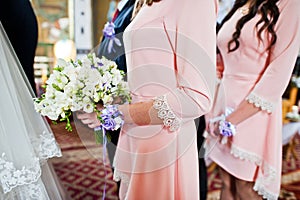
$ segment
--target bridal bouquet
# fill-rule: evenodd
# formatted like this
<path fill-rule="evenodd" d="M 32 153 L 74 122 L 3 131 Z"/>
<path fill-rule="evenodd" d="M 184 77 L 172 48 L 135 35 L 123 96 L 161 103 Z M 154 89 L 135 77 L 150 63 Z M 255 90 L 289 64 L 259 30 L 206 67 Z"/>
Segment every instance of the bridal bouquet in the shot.
<path fill-rule="evenodd" d="M 116 63 L 103 57 L 100 59 L 94 54 L 89 54 L 81 60 L 71 61 L 66 61 L 62 59 L 58 60 L 57 65 L 54 69 L 48 80 L 46 81 L 45 92 L 40 98 L 35 98 L 34 103 L 36 111 L 49 118 L 54 121 L 58 120 L 62 121 L 66 121 L 66 128 L 68 131 L 72 131 L 72 127 L 70 123 L 70 117 L 73 111 L 83 111 L 89 113 L 96 111 L 96 105 L 100 103 L 105 106 L 112 104 L 115 99 L 122 100 L 123 102 L 130 101 L 129 90 L 127 84 L 124 80 L 124 72 L 118 69 Z M 115 122 L 121 123 L 119 119 Z"/>

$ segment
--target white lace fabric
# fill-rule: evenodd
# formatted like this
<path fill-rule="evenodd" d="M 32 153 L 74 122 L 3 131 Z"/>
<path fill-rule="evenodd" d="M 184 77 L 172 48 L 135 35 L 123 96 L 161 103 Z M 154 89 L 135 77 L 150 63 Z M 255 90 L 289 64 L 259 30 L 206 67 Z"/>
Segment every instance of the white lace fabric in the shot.
<path fill-rule="evenodd" d="M 113 180 L 117 182 L 122 181 L 122 183 L 127 184 L 128 186 L 129 182 L 129 176 L 117 170 L 115 170 L 113 176 Z"/>
<path fill-rule="evenodd" d="M 34 183 L 38 180 L 41 175 L 41 169 L 39 163 L 39 159 L 35 157 L 33 162 L 31 166 L 23 166 L 23 167 L 19 169 L 15 166 L 13 162 L 8 161 L 4 153 L 3 153 L 1 158 L 0 159 L 0 180 L 2 188 L 4 192 L 5 193 L 9 192 L 14 188 L 21 185 Z"/>
<path fill-rule="evenodd" d="M 0 200 L 32 200 L 37 199 L 42 200 L 46 200 L 50 198 L 45 188 L 44 183 L 41 178 L 42 171 L 42 167 L 46 166 L 47 158 L 57 157 L 61 156 L 61 151 L 56 142 L 53 134 L 47 121 L 38 113 L 34 110 L 33 100 L 34 94 L 29 85 L 21 65 L 17 58 L 0 22 L 0 89 L 1 93 L 0 104 L 0 191 Z M 57 187 L 55 184 L 47 185 L 47 190 L 57 191 Z M 49 180 L 53 179 L 52 175 L 49 171 Z M 59 197 L 54 200 L 60 200 Z"/>
<path fill-rule="evenodd" d="M 6 193 L 10 192 L 12 189 L 18 187 L 16 186 L 29 185 L 26 191 L 29 194 L 35 194 L 38 196 L 35 191 L 40 191 L 36 189 L 37 186 L 34 187 L 35 182 L 40 178 L 41 174 L 41 165 L 48 159 L 54 157 L 58 157 L 62 156 L 61 150 L 58 147 L 54 137 L 52 133 L 43 132 L 38 139 L 32 139 L 32 143 L 35 148 L 35 151 L 37 156 L 33 155 L 31 156 L 32 162 L 30 165 L 20 167 L 16 167 L 14 163 L 8 160 L 4 152 L 0 158 L 0 181 L 3 192 Z"/>
<path fill-rule="evenodd" d="M 51 133 L 47 133 L 44 131 L 40 136 L 38 139 L 32 139 L 32 143 L 37 147 L 36 149 L 36 153 L 38 156 L 41 163 L 45 160 L 46 160 L 53 157 L 61 157 L 62 155 L 61 150 L 59 149 L 53 134 Z"/>
<path fill-rule="evenodd" d="M 258 192 L 259 195 L 263 196 L 263 198 L 270 200 L 276 200 L 278 199 L 278 195 L 273 193 L 267 189 L 266 185 L 272 183 L 275 179 L 276 174 L 276 170 L 267 163 L 259 156 L 252 152 L 249 152 L 234 145 L 232 145 L 231 148 L 231 154 L 239 159 L 249 161 L 256 164 L 260 169 L 264 171 L 264 176 L 262 177 L 258 177 L 256 181 L 255 182 L 253 189 Z"/>
<path fill-rule="evenodd" d="M 278 199 L 278 195 L 275 194 L 271 192 L 266 189 L 263 181 L 259 179 L 255 182 L 255 184 L 253 188 L 254 190 L 258 192 L 258 194 L 262 196 L 264 199 L 271 200 L 276 200 Z"/>
<path fill-rule="evenodd" d="M 273 103 L 268 101 L 252 92 L 253 93 L 250 93 L 246 99 L 248 102 L 253 104 L 257 107 L 258 107 L 262 110 L 264 110 L 268 112 L 268 113 L 272 113 L 273 109 L 274 109 L 274 105 Z"/>
<path fill-rule="evenodd" d="M 164 96 L 160 96 L 155 98 L 154 99 L 153 107 L 157 110 L 158 110 L 158 117 L 163 120 L 163 122 L 164 126 L 168 127 L 170 131 L 175 131 L 179 129 L 181 124 L 181 120 L 177 117 L 171 109 L 167 101 L 167 99 L 165 95 Z"/>
<path fill-rule="evenodd" d="M 8 193 L 2 195 L 0 199 L 3 200 L 8 200 L 15 199 L 20 200 L 18 199 L 31 200 L 50 200 L 50 198 L 46 195 L 46 190 L 44 186 L 42 185 L 41 184 L 41 180 L 39 179 L 38 181 L 30 184 L 20 186 L 16 188 L 12 191 Z"/>
<path fill-rule="evenodd" d="M 117 182 L 121 182 L 123 184 L 127 187 L 129 186 L 130 178 L 130 174 L 122 173 L 124 172 L 119 171 L 116 167 L 118 161 L 116 160 L 116 156 L 113 161 L 113 166 L 115 170 L 114 171 L 113 176 L 113 180 Z M 124 195 L 124 200 L 127 200 L 127 191 Z"/>

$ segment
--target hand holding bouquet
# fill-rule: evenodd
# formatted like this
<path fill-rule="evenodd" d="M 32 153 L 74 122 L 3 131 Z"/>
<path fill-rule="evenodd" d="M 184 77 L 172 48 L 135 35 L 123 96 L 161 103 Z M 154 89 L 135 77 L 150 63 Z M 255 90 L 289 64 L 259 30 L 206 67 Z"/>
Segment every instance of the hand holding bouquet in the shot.
<path fill-rule="evenodd" d="M 103 57 L 101 59 L 95 56 L 95 54 L 89 54 L 81 60 L 73 61 L 72 60 L 68 62 L 62 59 L 58 60 L 57 65 L 54 69 L 48 80 L 46 81 L 45 92 L 40 98 L 35 98 L 34 103 L 36 111 L 49 118 L 54 121 L 58 120 L 63 121 L 67 121 L 66 128 L 69 132 L 73 129 L 70 123 L 70 117 L 73 111 L 83 111 L 87 113 L 97 112 L 101 123 L 106 120 L 101 118 L 101 114 L 96 108 L 96 104 L 103 104 L 105 108 L 108 105 L 112 104 L 114 99 L 121 99 L 122 103 L 131 101 L 130 100 L 129 90 L 127 84 L 124 80 L 124 72 L 117 69 L 116 63 Z M 116 128 L 117 127 L 121 126 L 121 121 L 117 120 Z"/>

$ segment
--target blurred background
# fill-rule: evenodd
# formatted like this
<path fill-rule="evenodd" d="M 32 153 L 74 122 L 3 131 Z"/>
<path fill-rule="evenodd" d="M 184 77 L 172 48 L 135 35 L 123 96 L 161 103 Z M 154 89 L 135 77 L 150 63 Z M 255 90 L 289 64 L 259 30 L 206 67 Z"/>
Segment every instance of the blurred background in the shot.
<path fill-rule="evenodd" d="M 40 86 L 44 83 L 56 62 L 57 58 L 72 59 L 79 58 L 93 50 L 100 42 L 102 35 L 102 30 L 106 22 L 111 19 L 116 7 L 117 3 L 115 0 L 31 0 L 38 22 L 38 43 L 37 47 L 34 67 L 35 71 L 35 79 L 38 89 L 38 96 L 42 92 Z"/>
<path fill-rule="evenodd" d="M 111 20 L 117 5 L 117 0 L 30 0 L 38 21 L 38 41 L 34 63 L 34 71 L 37 90 L 37 95 L 41 95 L 44 91 L 42 85 L 44 85 L 58 58 L 73 59 L 79 58 L 94 50 L 98 46 L 102 36 L 102 30 L 106 22 Z M 75 130 L 69 134 L 64 128 L 66 124 L 62 123 L 55 126 L 51 125 L 56 138 L 62 149 L 63 157 L 52 159 L 51 163 L 68 196 L 67 199 L 100 199 L 103 195 L 102 191 L 105 183 L 107 187 L 107 194 L 106 199 L 118 199 L 117 195 L 116 184 L 112 180 L 112 174 L 109 163 L 102 164 L 102 149 L 89 143 L 89 149 L 95 151 L 93 155 L 86 150 L 87 145 L 83 145 Z M 299 113 L 300 101 L 300 94 L 297 89 L 300 88 L 300 60 L 298 55 L 298 57 L 290 84 L 283 96 L 283 101 L 282 105 L 283 111 L 283 158 L 282 181 L 282 187 L 280 199 L 300 199 L 300 117 Z M 213 162 L 207 166 L 208 176 L 208 199 L 218 199 L 221 185 L 219 174 Z M 220 22 L 232 6 L 233 0 L 219 0 L 219 16 L 217 21 Z"/>

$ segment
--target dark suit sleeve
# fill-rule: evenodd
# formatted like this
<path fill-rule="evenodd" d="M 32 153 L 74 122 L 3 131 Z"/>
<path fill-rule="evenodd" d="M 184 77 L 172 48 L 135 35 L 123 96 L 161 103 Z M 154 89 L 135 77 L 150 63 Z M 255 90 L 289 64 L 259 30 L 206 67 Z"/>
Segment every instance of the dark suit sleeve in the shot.
<path fill-rule="evenodd" d="M 7 34 L 17 56 L 27 77 L 32 88 L 34 92 L 36 92 L 34 76 L 34 68 L 33 68 L 36 46 L 37 48 L 38 34 L 38 26 L 36 17 L 32 7 L 30 1 L 26 0 L 0 0 L 0 20 Z"/>

